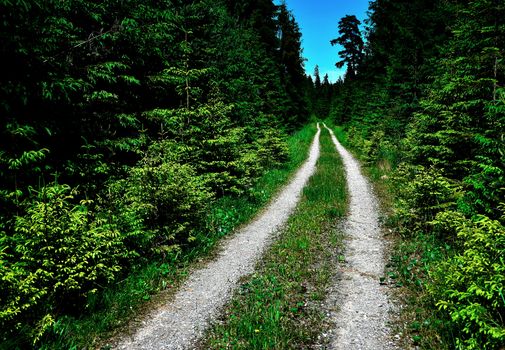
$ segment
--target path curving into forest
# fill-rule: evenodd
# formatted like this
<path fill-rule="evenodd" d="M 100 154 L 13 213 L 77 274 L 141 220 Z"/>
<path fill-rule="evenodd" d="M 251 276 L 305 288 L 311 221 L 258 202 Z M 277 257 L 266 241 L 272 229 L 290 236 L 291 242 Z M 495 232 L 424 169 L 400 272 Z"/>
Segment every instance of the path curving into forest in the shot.
<path fill-rule="evenodd" d="M 380 284 L 380 277 L 384 275 L 385 261 L 385 245 L 379 222 L 379 213 L 378 202 L 367 179 L 362 175 L 358 161 L 339 143 L 332 130 L 323 124 L 329 132 L 338 152 L 342 158 L 345 167 L 347 184 L 350 200 L 348 216 L 344 224 L 345 242 L 345 263 L 340 264 L 335 289 L 329 296 L 328 302 L 335 305 L 336 312 L 332 316 L 336 329 L 332 337 L 331 349 L 342 350 L 369 350 L 392 349 L 396 348 L 388 338 L 389 333 L 388 322 L 391 306 L 387 292 L 387 287 Z"/>
<path fill-rule="evenodd" d="M 117 341 L 113 349 L 148 349 L 152 350 L 171 349 L 190 349 L 203 334 L 210 322 L 218 316 L 220 310 L 230 298 L 241 277 L 253 272 L 255 264 L 271 241 L 274 235 L 285 223 L 300 199 L 302 190 L 310 177 L 314 173 L 320 150 L 319 143 L 320 127 L 317 123 L 317 132 L 311 145 L 308 158 L 300 168 L 290 182 L 259 216 L 225 242 L 218 257 L 201 269 L 194 271 L 171 301 L 148 314 L 134 333 Z"/>

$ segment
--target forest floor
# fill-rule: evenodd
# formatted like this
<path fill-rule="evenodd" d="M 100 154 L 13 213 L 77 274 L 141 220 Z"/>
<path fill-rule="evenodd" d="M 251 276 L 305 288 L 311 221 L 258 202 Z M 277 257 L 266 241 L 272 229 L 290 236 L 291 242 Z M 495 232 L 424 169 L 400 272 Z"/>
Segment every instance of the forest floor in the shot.
<path fill-rule="evenodd" d="M 169 303 L 160 306 L 151 312 L 144 315 L 142 320 L 136 320 L 132 322 L 137 325 L 132 333 L 114 341 L 112 347 L 119 349 L 183 349 L 190 348 L 201 335 L 229 299 L 242 276 L 252 273 L 255 265 L 265 249 L 269 246 L 275 234 L 287 220 L 299 201 L 301 192 L 308 180 L 314 172 L 316 163 L 319 157 L 319 141 L 320 129 L 318 124 L 318 130 L 311 146 L 309 156 L 290 182 L 280 193 L 278 197 L 253 221 L 224 243 L 216 260 L 212 261 L 203 268 L 195 270 Z"/>
<path fill-rule="evenodd" d="M 339 258 L 339 264 L 335 283 L 327 298 L 325 306 L 335 327 L 326 337 L 330 338 L 331 349 L 355 349 L 368 350 L 397 348 L 391 339 L 389 325 L 392 306 L 389 300 L 388 289 L 384 282 L 386 251 L 387 247 L 379 221 L 379 209 L 378 202 L 367 179 L 362 175 L 358 161 L 339 143 L 331 129 L 324 125 L 331 135 L 332 140 L 344 163 L 349 197 L 349 212 L 342 227 L 345 238 L 344 258 Z"/>

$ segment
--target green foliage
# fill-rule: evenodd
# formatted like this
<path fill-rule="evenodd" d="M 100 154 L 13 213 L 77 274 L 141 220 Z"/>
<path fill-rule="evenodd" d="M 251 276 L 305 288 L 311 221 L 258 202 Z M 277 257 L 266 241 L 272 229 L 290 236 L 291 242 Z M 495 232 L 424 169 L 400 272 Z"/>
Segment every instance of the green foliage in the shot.
<path fill-rule="evenodd" d="M 371 167 L 372 174 L 383 174 L 377 182 L 389 186 L 394 209 L 390 222 L 402 235 L 394 259 L 396 269 L 393 273 L 408 287 L 410 303 L 404 316 L 410 318 L 412 328 L 405 330 L 415 344 L 424 348 L 499 349 L 503 344 L 503 297 L 499 285 L 503 285 L 503 260 L 500 255 L 504 219 L 500 209 L 504 194 L 504 145 L 505 115 L 503 85 L 505 77 L 505 7 L 502 1 L 489 0 L 456 1 L 400 0 L 376 0 L 371 2 L 366 31 L 367 39 L 362 63 L 354 76 L 348 76 L 336 84 L 330 115 L 335 122 L 342 123 L 347 132 L 348 142 Z"/>
<path fill-rule="evenodd" d="M 99 286 L 113 281 L 122 268 L 122 263 L 133 255 L 125 249 L 122 236 L 116 228 L 102 219 L 98 218 L 90 208 L 93 203 L 88 200 L 74 201 L 78 191 L 65 185 L 54 185 L 41 188 L 35 200 L 27 205 L 26 214 L 15 218 L 12 236 L 7 236 L 3 231 L 1 239 L 1 304 L 0 321 L 4 330 L 10 332 L 18 331 L 21 326 L 19 320 L 24 319 L 34 322 L 34 328 L 30 331 L 33 342 L 37 342 L 52 325 L 61 308 L 76 307 L 85 300 L 90 293 L 95 293 Z"/>
<path fill-rule="evenodd" d="M 469 215 L 473 215 L 477 213 L 482 213 L 494 219 L 500 219 L 501 214 L 499 210 L 500 204 L 505 194 L 505 103 L 505 91 L 499 87 L 497 90 L 497 99 L 487 103 L 485 117 L 491 123 L 490 127 L 475 134 L 474 139 L 480 153 L 476 157 L 475 167 L 470 175 L 465 178 L 464 182 L 470 186 L 470 188 L 465 198 L 465 212 Z"/>
<path fill-rule="evenodd" d="M 434 168 L 425 168 L 421 166 L 408 166 L 404 165 L 399 167 L 396 174 L 395 179 L 400 190 L 397 195 L 397 199 L 395 211 L 395 221 L 403 233 L 407 233 L 414 234 L 418 232 L 423 232 L 430 231 L 431 227 L 431 222 L 439 212 L 455 208 L 459 196 L 460 186 L 452 182 L 443 176 L 441 171 Z M 450 239 L 453 237 L 440 237 Z"/>
<path fill-rule="evenodd" d="M 459 335 L 456 339 L 456 347 L 460 349 L 500 349 L 505 341 L 505 323 L 503 317 L 505 310 L 504 288 L 505 284 L 505 263 L 503 255 L 505 248 L 505 227 L 499 222 L 480 215 L 473 220 L 466 220 L 461 214 L 450 212 L 444 212 L 437 215 L 433 223 L 438 230 L 449 230 L 456 233 L 461 250 L 449 259 L 438 263 L 434 268 L 432 273 L 433 283 L 428 287 L 439 308 L 448 314 L 452 322 L 451 328 L 454 333 Z"/>
<path fill-rule="evenodd" d="M 114 210 L 119 226 L 128 238 L 130 250 L 137 251 L 142 255 L 148 255 L 154 252 L 165 256 L 169 254 L 176 254 L 180 249 L 180 244 L 186 244 L 194 239 L 193 234 L 198 228 L 212 195 L 206 185 L 203 177 L 196 175 L 195 169 L 188 164 L 182 164 L 178 162 L 178 153 L 184 150 L 177 144 L 170 141 L 154 142 L 150 147 L 145 157 L 138 165 L 130 169 L 128 177 L 111 184 L 110 189 Z"/>
<path fill-rule="evenodd" d="M 100 294 L 118 279 L 124 280 L 132 270 L 154 260 L 176 264 L 181 253 L 209 243 L 201 232 L 206 223 L 207 212 L 217 199 L 230 194 L 266 198 L 254 191 L 256 180 L 271 167 L 278 167 L 287 160 L 284 133 L 272 130 L 293 130 L 306 120 L 300 33 L 294 18 L 285 7 L 276 7 L 271 0 L 250 3 L 244 13 L 226 0 L 168 1 L 50 1 L 43 2 L 0 1 L 1 56 L 6 59 L 0 73 L 0 223 L 1 297 L 2 323 L 1 348 L 33 347 L 33 341 L 40 338 L 39 346 L 50 338 L 77 331 L 64 321 L 83 314 L 83 300 L 103 300 Z"/>
<path fill-rule="evenodd" d="M 47 337 L 41 343 L 41 349 L 78 348 L 90 347 L 103 340 L 118 326 L 127 323 L 151 295 L 168 288 L 174 288 L 188 276 L 188 272 L 195 260 L 203 259 L 213 250 L 220 238 L 230 233 L 235 228 L 251 219 L 277 192 L 280 186 L 285 183 L 306 158 L 316 127 L 310 124 L 289 138 L 289 161 L 279 168 L 266 170 L 244 196 L 227 195 L 209 203 L 203 226 L 194 231 L 196 239 L 189 245 L 181 243 L 180 250 L 172 250 L 171 254 L 164 254 L 164 260 L 155 259 L 152 252 L 148 253 L 149 262 L 143 264 L 137 263 L 137 259 L 133 259 L 136 267 L 125 277 L 102 290 L 88 296 L 84 314 L 66 314 L 58 317 Z M 175 144 L 167 145 L 162 142 L 152 148 L 153 154 L 160 154 L 160 157 L 180 159 L 185 152 L 180 145 Z"/>
<path fill-rule="evenodd" d="M 258 152 L 259 163 L 260 163 L 262 167 L 267 168 L 278 166 L 283 163 L 287 161 L 289 153 L 288 146 L 285 140 L 287 138 L 274 129 L 269 129 L 264 131 L 262 136 L 256 141 Z"/>

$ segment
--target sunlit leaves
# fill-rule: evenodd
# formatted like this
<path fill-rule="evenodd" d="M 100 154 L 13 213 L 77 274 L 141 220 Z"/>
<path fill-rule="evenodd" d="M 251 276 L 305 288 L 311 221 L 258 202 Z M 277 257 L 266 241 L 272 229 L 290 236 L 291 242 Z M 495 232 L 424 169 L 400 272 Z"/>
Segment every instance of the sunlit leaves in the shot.
<path fill-rule="evenodd" d="M 462 248 L 461 252 L 448 260 L 440 263 L 432 275 L 435 279 L 435 284 L 431 285 L 430 292 L 438 299 L 437 306 L 449 313 L 452 320 L 457 326 L 461 327 L 462 337 L 458 337 L 457 344 L 459 348 L 470 349 L 497 349 L 505 340 L 505 324 L 501 314 L 505 304 L 503 296 L 505 281 L 505 261 L 502 254 L 505 249 L 505 228 L 500 222 L 492 220 L 484 216 L 479 216 L 473 221 L 467 220 L 460 215 L 458 219 L 454 221 L 454 213 L 440 213 L 434 222 L 437 227 L 450 226 L 456 232 Z"/>

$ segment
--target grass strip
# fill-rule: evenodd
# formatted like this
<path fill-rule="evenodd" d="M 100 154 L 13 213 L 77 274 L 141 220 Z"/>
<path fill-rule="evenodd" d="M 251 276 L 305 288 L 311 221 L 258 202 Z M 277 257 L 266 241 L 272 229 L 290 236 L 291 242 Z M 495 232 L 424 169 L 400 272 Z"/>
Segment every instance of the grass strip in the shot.
<path fill-rule="evenodd" d="M 315 342 L 323 329 L 323 316 L 318 306 L 325 298 L 327 288 L 332 281 L 334 273 L 337 247 L 341 245 L 341 235 L 337 227 L 338 221 L 346 213 L 346 188 L 342 162 L 335 151 L 328 132 L 324 128 L 321 135 L 321 155 L 317 165 L 317 169 L 304 190 L 302 200 L 275 242 L 268 250 L 254 274 L 246 277 L 229 304 L 222 318 L 215 323 L 200 346 L 201 349 L 298 349 Z"/>
<path fill-rule="evenodd" d="M 93 297 L 97 300 L 89 300 L 90 310 L 87 314 L 73 317 L 67 316 L 60 318 L 53 326 L 52 338 L 44 342 L 40 349 L 93 349 L 105 339 L 122 330 L 121 326 L 127 325 L 132 316 L 150 308 L 152 303 L 163 302 L 152 296 L 163 290 L 170 290 L 174 292 L 185 279 L 191 269 L 202 260 L 208 259 L 212 255 L 218 241 L 252 218 L 280 189 L 300 166 L 307 157 L 309 148 L 316 130 L 315 124 L 304 127 L 288 139 L 290 159 L 284 166 L 267 171 L 243 197 L 224 197 L 212 204 L 207 219 L 207 230 L 198 237 L 198 245 L 184 252 L 171 261 L 156 261 L 136 269 L 127 278 Z M 109 348 L 105 344 L 104 349 Z"/>

